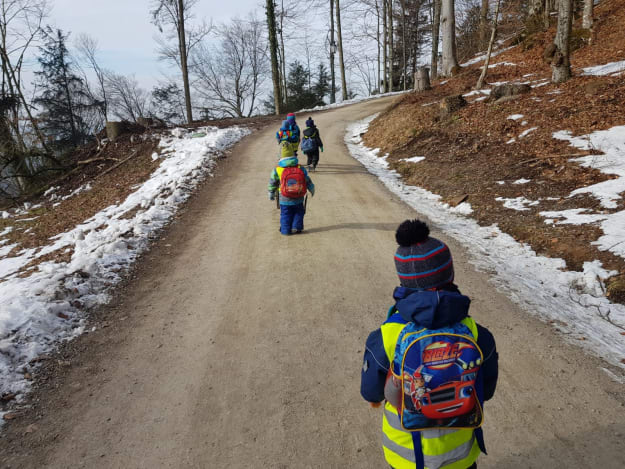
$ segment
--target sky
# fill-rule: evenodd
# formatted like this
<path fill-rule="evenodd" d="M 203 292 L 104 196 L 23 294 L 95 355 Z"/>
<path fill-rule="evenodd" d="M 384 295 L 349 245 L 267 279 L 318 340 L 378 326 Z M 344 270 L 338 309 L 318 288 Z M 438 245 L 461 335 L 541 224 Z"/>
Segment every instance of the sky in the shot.
<path fill-rule="evenodd" d="M 152 0 L 109 0 L 105 1 L 87 0 L 51 0 L 53 7 L 49 20 L 51 25 L 71 33 L 70 42 L 81 33 L 86 33 L 98 41 L 100 49 L 100 59 L 104 67 L 123 74 L 133 74 L 144 87 L 150 89 L 166 73 L 172 73 L 171 69 L 157 59 L 155 38 L 159 30 L 150 21 L 149 11 Z M 208 21 L 212 20 L 216 23 L 226 22 L 234 16 L 243 17 L 255 10 L 260 17 L 264 14 L 263 0 L 237 0 L 225 2 L 221 0 L 200 0 L 193 10 L 198 20 L 204 18 Z"/>

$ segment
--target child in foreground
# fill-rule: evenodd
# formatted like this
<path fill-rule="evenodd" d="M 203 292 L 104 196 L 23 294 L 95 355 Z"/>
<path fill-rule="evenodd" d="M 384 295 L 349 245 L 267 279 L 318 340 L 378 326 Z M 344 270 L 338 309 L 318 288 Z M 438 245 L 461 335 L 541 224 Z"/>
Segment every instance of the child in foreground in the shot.
<path fill-rule="evenodd" d="M 498 374 L 498 356 L 493 335 L 468 315 L 470 299 L 461 294 L 454 282 L 453 262 L 448 246 L 440 240 L 430 237 L 428 225 L 418 220 L 406 220 L 396 230 L 396 239 L 399 245 L 394 258 L 400 285 L 393 292 L 395 303 L 381 327 L 370 334 L 367 340 L 361 377 L 361 395 L 375 408 L 383 402 L 383 449 L 387 464 L 396 469 L 475 469 L 480 452 L 486 453 L 481 425 L 483 417 L 483 403 L 494 395 Z"/>

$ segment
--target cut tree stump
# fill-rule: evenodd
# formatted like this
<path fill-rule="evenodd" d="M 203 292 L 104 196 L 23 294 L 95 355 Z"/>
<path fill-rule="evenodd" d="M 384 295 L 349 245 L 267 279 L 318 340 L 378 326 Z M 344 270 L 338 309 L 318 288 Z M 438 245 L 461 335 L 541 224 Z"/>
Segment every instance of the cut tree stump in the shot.
<path fill-rule="evenodd" d="M 123 130 L 123 123 L 115 121 L 106 121 L 106 129 L 107 137 L 111 142 L 117 140 L 115 139 L 122 134 Z"/>
<path fill-rule="evenodd" d="M 531 92 L 531 87 L 527 84 L 504 84 L 495 87 L 492 91 L 490 95 L 490 101 L 496 101 L 502 98 L 512 97 L 512 96 L 516 97 Z"/>
<path fill-rule="evenodd" d="M 441 117 L 445 117 L 449 115 L 463 107 L 467 105 L 465 98 L 461 95 L 452 95 L 444 98 L 440 103 L 440 109 Z"/>
<path fill-rule="evenodd" d="M 429 76 L 429 68 L 424 66 L 419 66 L 417 70 L 414 75 L 414 90 L 418 92 L 426 91 L 431 89 L 431 86 Z"/>

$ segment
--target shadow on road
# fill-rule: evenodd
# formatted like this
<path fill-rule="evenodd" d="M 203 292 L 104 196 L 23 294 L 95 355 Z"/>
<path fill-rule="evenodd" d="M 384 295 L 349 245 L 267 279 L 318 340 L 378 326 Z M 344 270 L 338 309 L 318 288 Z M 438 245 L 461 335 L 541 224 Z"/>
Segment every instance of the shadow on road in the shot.
<path fill-rule="evenodd" d="M 313 228 L 304 230 L 304 234 L 307 234 L 323 232 L 335 230 L 367 230 L 390 231 L 394 231 L 397 227 L 398 223 L 342 223 L 344 224 L 329 225 L 331 226 Z"/>
<path fill-rule="evenodd" d="M 311 172 L 311 175 L 320 174 L 367 174 L 368 172 L 364 167 L 356 164 L 352 165 L 344 164 L 326 164 L 320 163 L 318 168 L 313 172 Z"/>

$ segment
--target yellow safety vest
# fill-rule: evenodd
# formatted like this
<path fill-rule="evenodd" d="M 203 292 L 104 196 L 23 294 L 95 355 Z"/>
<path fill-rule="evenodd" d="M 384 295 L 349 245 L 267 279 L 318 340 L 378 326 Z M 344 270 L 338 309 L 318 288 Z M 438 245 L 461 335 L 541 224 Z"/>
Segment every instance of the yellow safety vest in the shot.
<path fill-rule="evenodd" d="M 480 449 L 472 429 L 457 429 L 452 428 L 421 431 L 420 435 L 425 469 L 467 469 L 478 459 Z M 416 469 L 416 456 L 414 451 L 413 434 L 402 429 L 398 410 L 388 402 L 385 402 L 383 413 L 383 448 L 386 460 L 394 469 Z M 389 322 L 380 326 L 385 350 L 390 365 L 393 361 L 396 344 L 400 334 L 406 324 Z M 467 317 L 461 321 L 470 329 L 475 341 L 478 337 L 477 326 L 472 318 Z"/>

